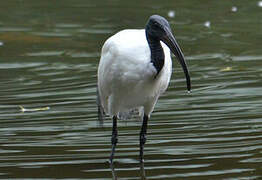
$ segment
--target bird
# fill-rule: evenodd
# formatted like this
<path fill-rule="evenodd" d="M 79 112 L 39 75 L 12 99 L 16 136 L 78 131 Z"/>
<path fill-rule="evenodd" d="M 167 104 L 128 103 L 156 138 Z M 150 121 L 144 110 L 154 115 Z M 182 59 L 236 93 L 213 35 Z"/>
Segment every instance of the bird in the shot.
<path fill-rule="evenodd" d="M 172 65 L 171 52 L 174 54 L 181 65 L 186 78 L 187 89 L 190 93 L 191 87 L 191 83 L 189 71 L 182 51 L 173 34 L 169 23 L 165 18 L 159 15 L 153 15 L 149 17 L 144 29 L 128 29 L 122 30 L 107 39 L 103 45 L 97 73 L 97 96 L 99 108 L 99 114 L 104 113 L 112 117 L 112 129 L 110 162 L 112 165 L 114 159 L 115 149 L 118 142 L 118 138 L 117 121 L 121 112 L 127 112 L 133 109 L 139 109 L 142 121 L 142 126 L 140 131 L 139 140 L 140 152 L 139 157 L 142 164 L 144 161 L 144 147 L 146 140 L 148 121 L 160 95 L 165 92 L 169 84 L 172 72 Z"/>

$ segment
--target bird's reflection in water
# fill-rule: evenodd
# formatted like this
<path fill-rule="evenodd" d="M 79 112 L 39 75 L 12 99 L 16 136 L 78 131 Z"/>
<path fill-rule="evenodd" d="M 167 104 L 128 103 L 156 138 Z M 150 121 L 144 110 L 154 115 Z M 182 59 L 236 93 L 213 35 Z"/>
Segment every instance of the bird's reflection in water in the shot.
<path fill-rule="evenodd" d="M 146 180 L 145 169 L 144 168 L 144 164 L 142 161 L 140 164 L 140 170 L 141 180 Z"/>
<path fill-rule="evenodd" d="M 110 163 L 110 166 L 112 174 L 112 180 L 117 180 L 117 176 L 115 170 L 114 164 L 112 163 Z"/>
<path fill-rule="evenodd" d="M 145 170 L 144 167 L 144 163 L 140 163 L 140 172 L 141 180 L 146 180 Z M 115 167 L 113 163 L 110 163 L 110 166 L 112 174 L 112 180 L 117 180 L 117 173 L 115 169 Z"/>

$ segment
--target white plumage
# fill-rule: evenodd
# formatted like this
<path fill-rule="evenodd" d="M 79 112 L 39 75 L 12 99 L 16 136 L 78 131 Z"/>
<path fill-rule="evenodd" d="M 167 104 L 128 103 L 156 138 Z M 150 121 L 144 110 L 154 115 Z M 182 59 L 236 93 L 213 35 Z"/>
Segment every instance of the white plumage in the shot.
<path fill-rule="evenodd" d="M 124 30 L 119 32 L 107 40 L 102 48 L 102 52 L 98 70 L 98 84 L 101 101 L 102 106 L 107 114 L 112 115 L 118 115 L 119 112 L 124 112 L 134 108 L 144 108 L 145 114 L 150 115 L 160 94 L 166 90 L 170 80 L 172 69 L 172 62 L 169 48 L 163 43 L 161 43 L 165 54 L 165 63 L 161 71 L 155 79 L 157 72 L 151 61 L 151 55 L 149 46 L 145 34 L 145 29 L 140 30 Z"/>

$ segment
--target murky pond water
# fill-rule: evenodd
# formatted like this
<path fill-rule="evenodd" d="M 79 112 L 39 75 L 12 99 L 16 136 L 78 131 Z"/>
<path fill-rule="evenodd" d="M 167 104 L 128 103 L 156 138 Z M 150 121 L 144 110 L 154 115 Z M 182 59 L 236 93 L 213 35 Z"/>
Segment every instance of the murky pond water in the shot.
<path fill-rule="evenodd" d="M 222 179 L 231 180 L 262 179 L 262 94 L 261 90 L 262 66 L 261 38 L 262 34 L 262 2 L 254 0 L 226 1 L 197 1 L 193 0 L 172 2 L 128 1 L 111 0 L 107 2 L 86 0 L 68 1 L 13 0 L 0 2 L 0 178 L 35 179 L 71 178 L 98 179 L 175 179 Z M 166 17 L 170 22 L 177 39 L 185 54 L 191 73 L 193 89 L 191 94 L 186 93 L 184 75 L 178 63 L 174 60 L 172 81 L 167 92 L 160 98 L 149 122 L 148 139 L 145 148 L 145 156 L 144 173 L 138 160 L 139 148 L 139 134 L 141 123 L 137 118 L 119 121 L 119 141 L 116 152 L 114 172 L 110 167 L 108 161 L 111 148 L 111 121 L 108 117 L 101 128 L 97 119 L 96 96 L 96 73 L 102 44 L 110 36 L 121 29 L 132 28 L 143 28 L 150 14 L 159 14 Z M 28 109 L 50 107 L 41 111 L 21 112 L 19 105 Z"/>

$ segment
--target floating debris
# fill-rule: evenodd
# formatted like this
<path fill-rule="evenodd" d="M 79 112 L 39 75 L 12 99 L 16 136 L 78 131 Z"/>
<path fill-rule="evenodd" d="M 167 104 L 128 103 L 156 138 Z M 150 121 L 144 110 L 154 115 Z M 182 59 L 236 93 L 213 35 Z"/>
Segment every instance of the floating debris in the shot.
<path fill-rule="evenodd" d="M 210 28 L 211 24 L 211 22 L 210 21 L 206 21 L 204 24 L 204 26 Z"/>
<path fill-rule="evenodd" d="M 262 1 L 259 1 L 258 4 L 259 7 L 262 7 Z"/>
<path fill-rule="evenodd" d="M 168 12 L 168 16 L 171 18 L 174 18 L 175 16 L 175 11 L 171 10 Z"/>
<path fill-rule="evenodd" d="M 27 109 L 22 106 L 18 106 L 20 107 L 20 111 L 24 113 L 25 112 L 30 112 L 41 111 L 45 111 L 50 109 L 50 107 L 46 107 L 38 108 Z"/>
<path fill-rule="evenodd" d="M 234 68 L 230 67 L 228 67 L 220 69 L 221 72 L 233 71 L 231 70 Z"/>
<path fill-rule="evenodd" d="M 3 46 L 4 44 L 4 43 L 0 41 L 0 46 Z"/>
<path fill-rule="evenodd" d="M 236 12 L 237 11 L 237 7 L 235 6 L 234 5 L 231 9 L 232 12 Z"/>

